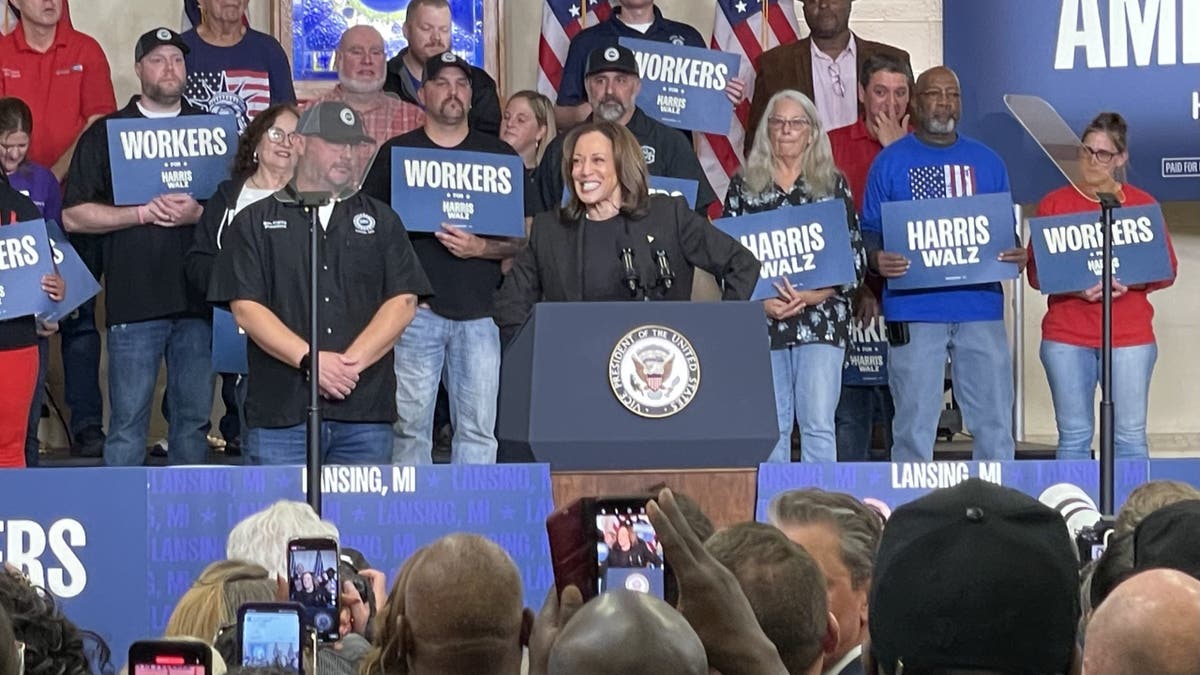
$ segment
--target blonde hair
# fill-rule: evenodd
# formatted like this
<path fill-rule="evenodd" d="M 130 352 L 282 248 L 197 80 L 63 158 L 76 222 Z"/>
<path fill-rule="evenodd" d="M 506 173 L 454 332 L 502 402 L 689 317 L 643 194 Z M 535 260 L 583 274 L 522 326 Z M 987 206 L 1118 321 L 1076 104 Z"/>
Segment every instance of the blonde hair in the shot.
<path fill-rule="evenodd" d="M 247 602 L 268 602 L 275 599 L 276 583 L 261 565 L 235 560 L 223 560 L 211 564 L 203 570 L 198 578 L 180 599 L 169 618 L 164 637 L 193 637 L 211 644 L 218 629 L 236 622 L 238 607 Z"/>
<path fill-rule="evenodd" d="M 509 98 L 509 102 L 516 98 L 522 98 L 528 103 L 534 115 L 537 125 L 546 129 L 546 135 L 537 145 L 535 161 L 540 164 L 546 148 L 555 137 L 557 133 L 554 111 L 554 104 L 548 97 L 534 90 L 523 90 L 515 93 Z"/>
<path fill-rule="evenodd" d="M 750 193 L 757 195 L 765 192 L 773 185 L 774 179 L 773 169 L 775 157 L 768 130 L 769 119 L 779 101 L 786 99 L 794 102 L 801 106 L 808 120 L 809 143 L 804 153 L 801 174 L 814 199 L 821 199 L 833 196 L 838 182 L 839 172 L 833 161 L 831 146 L 813 102 L 801 92 L 785 88 L 773 95 L 769 100 L 755 133 L 753 144 L 746 161 L 744 172 L 746 186 Z M 791 186 L 780 186 L 786 189 Z"/>

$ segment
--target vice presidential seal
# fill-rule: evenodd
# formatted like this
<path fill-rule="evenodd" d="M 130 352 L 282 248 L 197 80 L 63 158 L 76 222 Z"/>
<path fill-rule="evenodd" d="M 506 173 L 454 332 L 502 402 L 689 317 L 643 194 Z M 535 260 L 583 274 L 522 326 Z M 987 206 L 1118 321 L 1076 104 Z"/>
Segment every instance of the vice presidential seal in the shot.
<path fill-rule="evenodd" d="M 662 418 L 674 415 L 687 406 L 695 396 L 700 382 L 700 366 L 697 355 L 687 338 L 670 328 L 656 325 L 647 325 L 633 329 L 618 341 L 611 355 L 608 370 L 610 385 L 618 401 L 634 414 L 649 418 Z"/>

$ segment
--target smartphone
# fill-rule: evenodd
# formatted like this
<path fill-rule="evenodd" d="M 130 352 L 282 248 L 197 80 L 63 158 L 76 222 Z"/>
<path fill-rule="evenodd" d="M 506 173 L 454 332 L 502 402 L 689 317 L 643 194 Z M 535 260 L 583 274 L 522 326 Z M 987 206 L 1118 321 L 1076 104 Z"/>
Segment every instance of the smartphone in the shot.
<path fill-rule="evenodd" d="M 887 339 L 889 346 L 903 346 L 908 344 L 910 339 L 908 323 L 899 321 L 885 321 Z"/>
<path fill-rule="evenodd" d="M 591 503 L 590 516 L 586 524 L 591 528 L 594 541 L 596 580 L 596 593 L 621 588 L 651 594 L 664 599 L 665 591 L 665 578 L 668 572 L 661 544 L 646 511 L 646 497 L 596 499 Z"/>
<path fill-rule="evenodd" d="M 240 664 L 246 667 L 270 667 L 303 674 L 304 629 L 303 607 L 295 603 L 245 603 L 238 610 L 238 632 L 240 648 Z"/>
<path fill-rule="evenodd" d="M 331 538 L 304 538 L 290 540 L 288 544 L 287 563 L 289 574 L 289 600 L 300 605 L 303 609 L 305 622 L 314 628 L 320 642 L 336 642 L 339 638 L 338 608 L 340 588 L 338 575 L 339 559 L 337 541 Z"/>
<path fill-rule="evenodd" d="M 196 640 L 162 639 L 137 641 L 130 646 L 128 653 L 129 671 L 131 675 L 210 675 L 212 671 L 212 650 L 206 643 Z"/>
<path fill-rule="evenodd" d="M 591 498 L 582 498 L 561 509 L 556 510 L 547 518 L 546 525 L 556 588 L 560 596 L 566 587 L 572 585 L 578 589 L 585 600 L 595 596 L 596 590 L 595 544 L 590 527 L 585 527 L 590 511 Z"/>

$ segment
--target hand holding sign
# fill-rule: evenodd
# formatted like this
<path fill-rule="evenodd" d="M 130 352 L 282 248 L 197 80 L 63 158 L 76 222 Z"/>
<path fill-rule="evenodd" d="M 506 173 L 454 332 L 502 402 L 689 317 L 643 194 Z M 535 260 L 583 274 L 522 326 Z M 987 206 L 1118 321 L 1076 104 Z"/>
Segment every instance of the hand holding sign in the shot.
<path fill-rule="evenodd" d="M 873 268 L 877 271 L 879 275 L 885 278 L 897 278 L 903 276 L 908 270 L 911 265 L 911 261 L 906 257 L 898 253 L 887 251 L 878 251 L 873 254 L 871 262 Z"/>
<path fill-rule="evenodd" d="M 41 280 L 41 289 L 55 302 L 61 302 L 65 296 L 66 288 L 65 281 L 56 271 L 55 273 L 43 276 Z"/>
<path fill-rule="evenodd" d="M 486 243 L 482 238 L 453 225 L 442 223 L 442 231 L 435 233 L 435 237 L 455 256 L 461 259 L 477 258 L 482 256 L 486 249 Z"/>
<path fill-rule="evenodd" d="M 745 92 L 745 83 L 739 77 L 731 77 L 728 81 L 725 91 L 726 96 L 734 106 L 738 105 L 746 97 Z"/>
<path fill-rule="evenodd" d="M 1003 251 L 999 254 L 998 259 L 1003 262 L 1007 262 L 1017 264 L 1019 272 L 1024 270 L 1028 261 L 1028 254 L 1025 248 L 1015 247 Z"/>

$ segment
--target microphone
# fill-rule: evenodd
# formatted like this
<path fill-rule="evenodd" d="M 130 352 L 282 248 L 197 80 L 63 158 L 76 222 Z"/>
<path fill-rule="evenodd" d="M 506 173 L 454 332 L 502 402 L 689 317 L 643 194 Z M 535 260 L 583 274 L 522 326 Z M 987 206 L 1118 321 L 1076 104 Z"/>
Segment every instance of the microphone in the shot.
<path fill-rule="evenodd" d="M 669 291 L 672 287 L 675 280 L 675 276 L 670 266 L 669 258 L 664 250 L 660 248 L 655 251 L 655 259 L 657 263 L 658 271 L 658 283 L 664 290 Z"/>
<path fill-rule="evenodd" d="M 634 252 L 628 241 L 624 240 L 619 251 L 619 256 L 624 269 L 623 283 L 629 291 L 631 296 L 636 297 L 641 289 L 641 282 L 634 261 Z"/>

